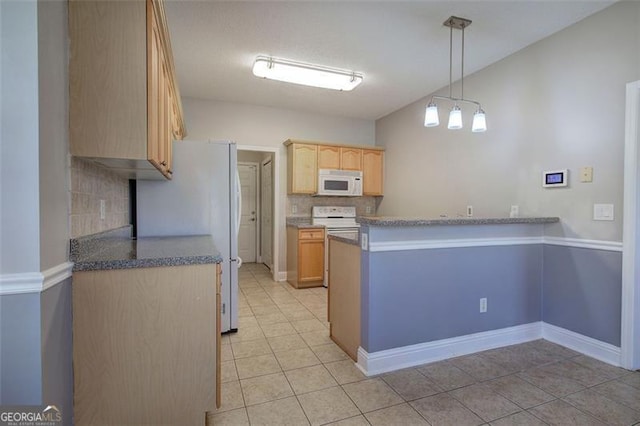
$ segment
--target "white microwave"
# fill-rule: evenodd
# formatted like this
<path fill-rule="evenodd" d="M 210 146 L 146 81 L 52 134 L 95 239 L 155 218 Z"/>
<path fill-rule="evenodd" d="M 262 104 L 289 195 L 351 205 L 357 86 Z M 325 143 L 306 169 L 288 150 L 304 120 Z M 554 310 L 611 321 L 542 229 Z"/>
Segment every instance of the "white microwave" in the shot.
<path fill-rule="evenodd" d="M 317 195 L 324 196 L 362 196 L 362 171 L 356 171 L 335 170 L 327 169 L 319 169 L 318 180 L 318 188 Z"/>

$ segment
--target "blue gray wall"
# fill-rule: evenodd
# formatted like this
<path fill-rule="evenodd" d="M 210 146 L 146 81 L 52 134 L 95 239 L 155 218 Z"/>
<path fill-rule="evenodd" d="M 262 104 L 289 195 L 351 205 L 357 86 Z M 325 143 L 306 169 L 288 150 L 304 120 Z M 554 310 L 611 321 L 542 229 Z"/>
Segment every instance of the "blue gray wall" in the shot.
<path fill-rule="evenodd" d="M 41 361 L 41 336 L 40 293 L 28 293 L 26 294 L 6 295 L 0 296 L 0 405 L 41 405 L 42 388 L 41 375 L 42 368 Z"/>
<path fill-rule="evenodd" d="M 55 405 L 60 409 L 63 417 L 64 424 L 72 424 L 73 410 L 73 377 L 72 354 L 72 281 L 70 278 L 54 286 L 41 293 L 42 365 L 42 404 Z"/>
<path fill-rule="evenodd" d="M 543 249 L 541 245 L 519 245 L 515 246 L 503 246 L 376 252 L 363 251 L 362 268 L 363 285 L 362 290 L 362 328 L 361 345 L 368 353 L 387 349 L 535 322 L 542 319 L 541 297 L 542 265 Z M 482 296 L 488 298 L 488 312 L 481 314 L 479 310 L 479 300 Z"/>
<path fill-rule="evenodd" d="M 56 405 L 62 412 L 64 424 L 72 424 L 73 405 L 72 331 L 71 278 L 42 292 L 0 296 L 0 405 Z"/>
<path fill-rule="evenodd" d="M 541 321 L 620 347 L 622 262 L 621 252 L 541 244 L 534 245 L 498 246 L 382 252 L 362 251 L 362 325 L 361 346 L 368 352 L 372 352 L 503 328 L 537 321 Z M 479 300 L 482 296 L 488 298 L 488 313 L 479 314 Z"/>
<path fill-rule="evenodd" d="M 616 346 L 620 347 L 621 313 L 622 253 L 618 252 L 559 246 L 545 245 L 543 259 L 543 321 Z"/>

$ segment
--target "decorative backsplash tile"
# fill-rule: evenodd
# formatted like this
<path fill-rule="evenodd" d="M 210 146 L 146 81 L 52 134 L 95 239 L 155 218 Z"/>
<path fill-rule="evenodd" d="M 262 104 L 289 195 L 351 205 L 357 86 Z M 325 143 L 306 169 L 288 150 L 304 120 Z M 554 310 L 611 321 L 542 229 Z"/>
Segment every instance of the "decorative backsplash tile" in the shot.
<path fill-rule="evenodd" d="M 129 224 L 129 185 L 128 180 L 93 162 L 81 158 L 71 157 L 71 166 L 70 170 L 71 178 L 71 200 L 70 219 L 71 237 L 75 238 L 125 226 Z M 100 219 L 100 200 L 105 200 L 105 219 Z"/>
<path fill-rule="evenodd" d="M 287 195 L 287 217 L 303 217 L 307 218 L 311 217 L 311 210 L 313 206 L 356 206 L 356 213 L 358 216 L 375 215 L 377 207 L 376 197 L 367 196 L 359 197 L 329 197 L 301 195 Z M 297 212 L 293 212 L 295 206 Z"/>

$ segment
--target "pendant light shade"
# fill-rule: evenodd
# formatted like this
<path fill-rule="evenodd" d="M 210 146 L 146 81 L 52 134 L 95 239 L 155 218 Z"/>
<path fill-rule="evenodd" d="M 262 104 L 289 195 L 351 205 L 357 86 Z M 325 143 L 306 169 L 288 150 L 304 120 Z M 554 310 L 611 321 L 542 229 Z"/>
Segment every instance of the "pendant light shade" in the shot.
<path fill-rule="evenodd" d="M 462 114 L 460 109 L 458 105 L 454 105 L 449 115 L 448 129 L 453 130 L 461 129 L 463 127 L 462 122 Z"/>
<path fill-rule="evenodd" d="M 479 102 L 464 98 L 464 74 L 465 28 L 471 25 L 472 21 L 468 19 L 452 16 L 442 24 L 450 29 L 449 70 L 449 96 L 433 95 L 427 107 L 425 113 L 424 127 L 433 127 L 439 125 L 438 110 L 435 100 L 443 100 L 455 103 L 449 115 L 448 129 L 455 130 L 463 128 L 462 117 L 462 112 L 458 104 L 474 104 L 477 108 L 473 118 L 472 133 L 484 132 L 487 130 L 485 114 Z M 461 30 L 461 67 L 460 90 L 460 97 L 454 97 L 452 92 L 453 58 L 453 30 Z"/>
<path fill-rule="evenodd" d="M 434 102 L 430 102 L 426 108 L 424 126 L 428 127 L 439 126 L 439 118 L 437 106 Z"/>
<path fill-rule="evenodd" d="M 476 133 L 479 132 L 484 132 L 487 130 L 485 114 L 483 110 L 479 108 L 474 115 L 473 119 L 472 128 L 472 132 Z"/>

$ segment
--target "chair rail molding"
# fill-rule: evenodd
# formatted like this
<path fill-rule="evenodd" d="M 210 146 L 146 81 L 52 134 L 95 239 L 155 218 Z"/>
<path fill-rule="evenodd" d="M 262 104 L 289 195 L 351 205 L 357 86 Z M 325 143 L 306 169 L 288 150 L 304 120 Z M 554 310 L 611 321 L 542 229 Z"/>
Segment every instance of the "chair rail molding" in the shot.
<path fill-rule="evenodd" d="M 73 262 L 65 262 L 41 272 L 29 272 L 10 274 L 4 274 L 0 275 L 0 296 L 31 293 L 37 293 L 42 292 L 62 282 L 72 276 Z"/>

